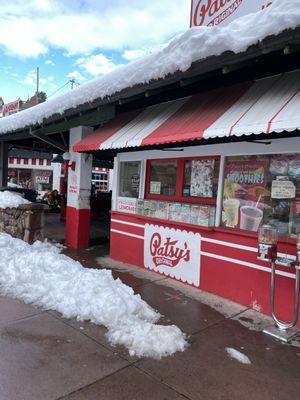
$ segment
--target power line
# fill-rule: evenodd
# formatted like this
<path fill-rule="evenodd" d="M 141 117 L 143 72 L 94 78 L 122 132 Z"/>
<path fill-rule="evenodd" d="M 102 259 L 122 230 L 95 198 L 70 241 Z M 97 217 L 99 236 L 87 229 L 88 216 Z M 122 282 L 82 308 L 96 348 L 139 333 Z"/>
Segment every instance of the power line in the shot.
<path fill-rule="evenodd" d="M 63 89 L 63 88 L 69 84 L 70 84 L 70 80 L 68 81 L 63 85 L 57 89 L 52 93 L 48 96 L 46 97 L 49 98 L 51 97 L 59 91 Z"/>

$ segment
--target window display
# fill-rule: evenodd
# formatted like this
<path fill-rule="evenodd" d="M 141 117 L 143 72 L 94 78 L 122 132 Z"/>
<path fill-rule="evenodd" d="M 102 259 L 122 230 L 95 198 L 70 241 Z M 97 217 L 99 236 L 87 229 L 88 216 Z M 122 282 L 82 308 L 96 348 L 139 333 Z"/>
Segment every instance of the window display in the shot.
<path fill-rule="evenodd" d="M 218 180 L 219 159 L 201 159 L 189 160 L 185 161 L 185 173 L 183 195 L 185 197 L 190 197 L 211 198 L 216 196 Z"/>
<path fill-rule="evenodd" d="M 150 175 L 149 194 L 169 196 L 174 196 L 176 192 L 176 181 L 177 165 L 177 161 L 150 161 Z"/>
<path fill-rule="evenodd" d="M 233 228 L 254 232 L 258 232 L 259 226 L 263 223 L 268 223 L 274 225 L 277 229 L 280 236 L 296 235 L 300 230 L 300 155 L 287 154 L 289 155 L 273 155 L 230 157 L 226 159 L 223 199 L 222 222 L 223 226 Z"/>
<path fill-rule="evenodd" d="M 165 200 L 169 197 L 171 201 L 195 203 L 214 204 L 216 199 L 218 185 L 219 169 L 219 158 L 215 157 L 202 157 L 204 158 L 184 159 L 184 158 L 168 160 L 154 160 L 148 161 L 147 184 L 145 197 L 149 198 Z"/>
<path fill-rule="evenodd" d="M 120 177 L 119 192 L 119 196 L 124 197 L 134 198 L 138 198 L 139 194 L 140 176 L 140 167 L 141 163 L 138 161 L 132 161 L 128 162 L 120 162 Z"/>
<path fill-rule="evenodd" d="M 150 217 L 155 218 L 163 219 L 176 222 L 180 222 L 200 226 L 205 226 L 207 227 L 214 226 L 215 216 L 215 207 L 203 205 L 197 205 L 184 203 L 160 201 L 154 200 L 147 200 L 137 199 L 137 214 Z"/>

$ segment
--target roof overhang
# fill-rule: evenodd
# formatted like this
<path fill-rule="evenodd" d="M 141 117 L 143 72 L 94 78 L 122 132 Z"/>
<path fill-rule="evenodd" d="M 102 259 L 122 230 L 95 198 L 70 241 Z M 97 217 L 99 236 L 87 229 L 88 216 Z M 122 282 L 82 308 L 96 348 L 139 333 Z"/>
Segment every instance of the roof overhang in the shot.
<path fill-rule="evenodd" d="M 97 99 L 92 102 L 79 105 L 75 108 L 67 110 L 61 115 L 57 114 L 45 119 L 42 124 L 30 128 L 46 135 L 50 135 L 67 131 L 72 127 L 81 125 L 94 126 L 101 125 L 112 118 L 117 114 L 132 109 L 174 99 L 219 86 L 226 85 L 245 80 L 247 76 L 254 79 L 298 68 L 300 64 L 299 58 L 300 50 L 300 26 L 299 28 L 287 30 L 276 36 L 273 35 L 250 47 L 245 51 L 238 54 L 231 52 L 225 52 L 218 56 L 213 56 L 193 63 L 191 67 L 185 72 L 177 72 L 162 79 L 154 80 L 146 84 L 137 85 L 123 90 L 112 96 L 102 99 Z M 30 137 L 29 132 L 29 127 L 25 127 L 1 136 L 1 140 L 12 141 Z"/>

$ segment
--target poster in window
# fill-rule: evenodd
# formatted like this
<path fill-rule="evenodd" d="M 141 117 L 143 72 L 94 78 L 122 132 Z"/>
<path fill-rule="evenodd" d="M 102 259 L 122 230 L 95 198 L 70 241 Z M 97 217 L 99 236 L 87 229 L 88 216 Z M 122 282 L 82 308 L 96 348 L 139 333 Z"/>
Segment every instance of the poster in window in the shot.
<path fill-rule="evenodd" d="M 213 198 L 213 185 L 214 167 L 215 159 L 209 159 L 207 160 L 192 160 L 191 167 L 191 181 L 190 194 L 192 197 Z"/>
<path fill-rule="evenodd" d="M 271 193 L 266 187 L 266 176 L 267 164 L 265 159 L 252 159 L 250 160 L 243 160 L 229 161 L 225 168 L 224 195 L 222 220 L 226 227 L 234 228 L 238 227 L 243 230 L 252 231 L 257 231 L 263 217 L 264 201 L 264 197 L 270 197 Z"/>
<path fill-rule="evenodd" d="M 138 193 L 140 181 L 140 178 L 138 174 L 134 174 L 133 176 L 132 174 L 131 181 L 131 187 L 133 192 L 137 192 Z"/>
<path fill-rule="evenodd" d="M 151 181 L 150 184 L 150 194 L 161 194 L 161 182 Z"/>

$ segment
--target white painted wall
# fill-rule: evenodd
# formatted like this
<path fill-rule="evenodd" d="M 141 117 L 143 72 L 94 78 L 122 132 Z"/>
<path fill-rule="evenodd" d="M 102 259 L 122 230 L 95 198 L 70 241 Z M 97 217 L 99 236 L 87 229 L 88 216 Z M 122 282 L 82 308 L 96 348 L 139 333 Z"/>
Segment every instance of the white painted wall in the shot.
<path fill-rule="evenodd" d="M 207 145 L 203 145 L 187 147 L 182 146 L 176 149 L 164 150 L 154 150 L 134 152 L 122 153 L 118 154 L 115 160 L 115 175 L 113 195 L 112 209 L 116 210 L 119 186 L 119 175 L 118 177 L 119 163 L 122 161 L 141 161 L 141 173 L 139 198 L 144 199 L 146 168 L 146 161 L 152 159 L 179 158 L 209 156 L 213 156 L 217 155 L 221 156 L 219 179 L 219 184 L 217 197 L 216 220 L 216 226 L 220 225 L 223 191 L 223 183 L 225 159 L 226 156 L 277 154 L 300 153 L 300 137 L 295 138 L 275 139 L 270 140 L 267 138 L 254 143 L 247 142 Z"/>

